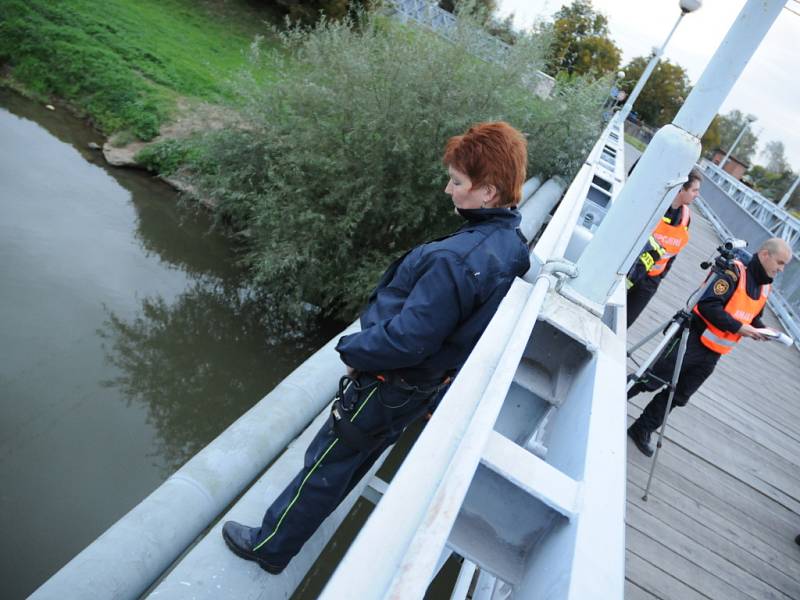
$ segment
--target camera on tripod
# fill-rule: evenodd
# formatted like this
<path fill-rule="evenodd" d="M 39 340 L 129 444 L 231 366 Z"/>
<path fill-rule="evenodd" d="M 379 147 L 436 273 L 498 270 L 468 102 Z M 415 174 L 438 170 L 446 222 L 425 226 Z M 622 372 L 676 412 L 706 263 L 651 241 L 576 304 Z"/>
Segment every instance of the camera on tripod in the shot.
<path fill-rule="evenodd" d="M 711 261 L 703 261 L 700 265 L 702 269 L 707 269 L 714 266 L 715 270 L 722 272 L 733 269 L 733 261 L 738 259 L 745 263 L 749 262 L 750 255 L 744 249 L 748 244 L 746 240 L 737 239 L 731 238 L 716 248 L 718 255 Z"/>

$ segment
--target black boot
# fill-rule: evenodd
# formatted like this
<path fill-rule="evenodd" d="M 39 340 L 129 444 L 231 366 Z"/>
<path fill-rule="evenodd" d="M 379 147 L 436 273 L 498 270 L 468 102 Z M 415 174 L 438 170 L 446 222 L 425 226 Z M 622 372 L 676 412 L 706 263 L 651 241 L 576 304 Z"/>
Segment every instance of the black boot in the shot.
<path fill-rule="evenodd" d="M 263 570 L 276 575 L 282 572 L 285 568 L 286 564 L 281 565 L 273 564 L 269 562 L 252 550 L 253 544 L 252 542 L 258 529 L 245 526 L 233 521 L 229 521 L 224 524 L 222 532 L 223 537 L 228 547 L 238 556 L 246 560 L 250 560 L 256 562 Z"/>
<path fill-rule="evenodd" d="M 647 431 L 641 426 L 637 420 L 628 428 L 627 433 L 636 446 L 645 456 L 650 457 L 655 453 L 650 442 L 651 432 Z"/>

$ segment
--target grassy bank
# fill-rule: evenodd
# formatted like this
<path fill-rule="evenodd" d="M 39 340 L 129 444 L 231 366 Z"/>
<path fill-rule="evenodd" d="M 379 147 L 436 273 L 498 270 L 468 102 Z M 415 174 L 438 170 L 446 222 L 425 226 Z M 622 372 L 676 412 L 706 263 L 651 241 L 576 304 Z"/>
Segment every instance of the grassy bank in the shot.
<path fill-rule="evenodd" d="M 39 100 L 63 99 L 107 134 L 124 131 L 144 140 L 154 138 L 163 123 L 175 117 L 178 98 L 182 97 L 217 104 L 237 104 L 232 79 L 245 64 L 248 47 L 256 35 L 266 33 L 265 20 L 274 20 L 273 13 L 240 0 L 198 2 L 190 0 L 106 0 L 101 5 L 92 0 L 7 0 L 0 15 L 0 65 L 16 86 Z M 271 76 L 266 65 L 257 75 L 264 80 Z"/>

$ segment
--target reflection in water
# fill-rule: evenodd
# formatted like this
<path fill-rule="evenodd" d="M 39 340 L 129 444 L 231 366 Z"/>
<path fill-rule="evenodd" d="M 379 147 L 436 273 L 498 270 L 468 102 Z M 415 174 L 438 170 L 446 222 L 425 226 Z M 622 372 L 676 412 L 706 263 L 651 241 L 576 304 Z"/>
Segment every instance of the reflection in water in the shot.
<path fill-rule="evenodd" d="M 98 333 L 103 339 L 106 358 L 121 374 L 103 384 L 118 389 L 130 403 L 139 403 L 146 407 L 149 422 L 159 435 L 157 453 L 167 471 L 174 470 L 207 444 L 239 416 L 262 397 L 305 356 L 324 342 L 321 335 L 296 341 L 291 345 L 284 340 L 280 354 L 262 339 L 264 312 L 258 299 L 234 286 L 209 278 L 195 282 L 171 304 L 159 296 L 144 298 L 140 312 L 133 319 L 125 320 L 106 308 L 108 318 Z"/>
<path fill-rule="evenodd" d="M 98 152 L 87 150 L 88 141 L 101 142 L 91 130 L 59 109 L 53 112 L 0 89 L 0 323 L 0 541 L 2 598 L 23 598 L 165 480 L 169 473 L 261 398 L 329 336 L 313 332 L 301 341 L 265 343 L 270 331 L 283 331 L 266 309 L 271 304 L 241 291 L 235 250 L 227 239 L 212 230 L 209 215 L 190 213 L 176 206 L 175 195 L 166 185 L 140 172 L 107 167 Z"/>

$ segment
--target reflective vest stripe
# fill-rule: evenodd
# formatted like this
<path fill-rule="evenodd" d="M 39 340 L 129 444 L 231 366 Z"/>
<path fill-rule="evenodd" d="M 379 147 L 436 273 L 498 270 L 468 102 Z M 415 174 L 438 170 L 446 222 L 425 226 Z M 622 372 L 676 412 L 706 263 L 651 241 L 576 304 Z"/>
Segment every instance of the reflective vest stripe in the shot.
<path fill-rule="evenodd" d="M 718 336 L 712 332 L 707 328 L 702 335 L 701 338 L 703 338 L 710 342 L 726 346 L 733 348 L 737 342 L 732 340 L 728 340 L 724 338 Z"/>
<path fill-rule="evenodd" d="M 654 230 L 650 237 L 650 242 L 653 247 L 659 249 L 660 258 L 651 266 L 647 269 L 647 274 L 652 277 L 660 276 L 664 271 L 669 261 L 677 255 L 689 241 L 688 226 L 690 215 L 690 210 L 688 206 L 682 206 L 680 222 L 676 225 L 671 225 L 667 218 L 663 217 Z"/>

